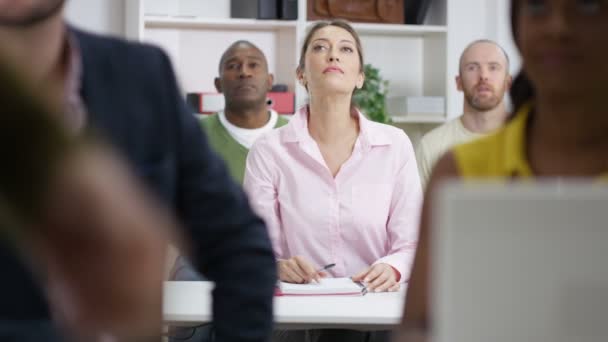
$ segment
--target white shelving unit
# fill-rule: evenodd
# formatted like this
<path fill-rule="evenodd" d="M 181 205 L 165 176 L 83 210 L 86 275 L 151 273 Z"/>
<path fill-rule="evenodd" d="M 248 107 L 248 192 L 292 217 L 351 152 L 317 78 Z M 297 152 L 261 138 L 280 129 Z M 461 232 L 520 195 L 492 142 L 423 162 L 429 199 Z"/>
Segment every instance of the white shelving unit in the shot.
<path fill-rule="evenodd" d="M 196 29 L 207 30 L 211 29 L 224 30 L 269 30 L 287 28 L 296 28 L 296 21 L 267 20 L 245 19 L 204 18 L 181 16 L 144 15 L 145 28 L 152 29 Z"/>
<path fill-rule="evenodd" d="M 215 91 L 213 81 L 218 73 L 218 62 L 223 51 L 233 42 L 240 39 L 247 39 L 259 46 L 266 54 L 270 70 L 275 76 L 275 82 L 287 84 L 290 91 L 296 92 L 296 107 L 306 103 L 306 91 L 295 82 L 295 71 L 299 55 L 299 50 L 307 29 L 313 22 L 306 20 L 306 0 L 298 0 L 298 19 L 290 21 L 274 20 L 238 19 L 230 18 L 230 0 L 125 0 L 126 33 L 129 38 L 159 45 L 167 51 L 175 67 L 182 88 L 185 92 L 202 91 Z M 446 98 L 446 111 L 442 117 L 396 113 L 392 121 L 399 125 L 436 125 L 458 115 L 461 109 L 448 99 L 455 94 L 451 63 L 458 63 L 452 56 L 458 56 L 462 47 L 452 43 L 450 11 L 458 10 L 454 0 L 435 0 L 429 11 L 425 25 L 410 25 L 353 23 L 361 38 L 364 50 L 365 61 L 379 68 L 382 76 L 389 81 L 389 96 L 442 96 Z"/>

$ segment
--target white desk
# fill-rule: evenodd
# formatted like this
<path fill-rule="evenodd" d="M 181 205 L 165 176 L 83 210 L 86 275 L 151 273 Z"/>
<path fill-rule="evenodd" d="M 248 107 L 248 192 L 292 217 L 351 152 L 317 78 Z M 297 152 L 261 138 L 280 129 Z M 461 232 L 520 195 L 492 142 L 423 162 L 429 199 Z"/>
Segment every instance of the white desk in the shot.
<path fill-rule="evenodd" d="M 274 297 L 274 310 L 275 328 L 286 329 L 343 328 L 365 330 L 384 330 L 394 328 L 400 321 L 404 304 L 405 292 L 404 287 L 401 291 L 390 293 L 369 293 L 364 296 L 309 296 L 305 297 L 289 296 Z M 211 321 L 211 291 L 214 285 L 210 282 L 166 282 L 164 288 L 163 313 L 165 322 L 177 325 L 194 325 Z"/>

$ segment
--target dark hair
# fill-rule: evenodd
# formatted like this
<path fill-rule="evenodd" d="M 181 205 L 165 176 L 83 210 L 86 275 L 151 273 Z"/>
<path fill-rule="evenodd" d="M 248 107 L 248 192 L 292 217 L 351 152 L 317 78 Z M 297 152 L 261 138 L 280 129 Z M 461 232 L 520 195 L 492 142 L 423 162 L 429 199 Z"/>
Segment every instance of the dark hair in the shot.
<path fill-rule="evenodd" d="M 510 89 L 510 96 L 513 103 L 513 113 L 511 114 L 511 118 L 528 102 L 532 101 L 534 99 L 535 93 L 533 85 L 527 76 L 523 68 L 521 70 L 515 78 Z M 518 24 L 519 17 L 518 13 L 520 2 L 522 0 L 511 0 L 511 27 L 514 39 L 519 49 Z"/>
<path fill-rule="evenodd" d="M 352 26 L 346 21 L 337 19 L 336 20 L 326 21 L 322 21 L 318 22 L 311 27 L 308 32 L 305 38 L 304 42 L 302 46 L 298 65 L 297 70 L 304 70 L 305 66 L 304 59 L 305 61 L 305 55 L 313 35 L 317 31 L 325 27 L 330 26 L 335 26 L 343 29 L 350 33 L 353 37 L 355 41 L 356 48 L 359 56 L 360 66 L 360 71 L 363 72 L 364 68 L 364 62 L 362 45 L 359 36 Z"/>
<path fill-rule="evenodd" d="M 220 61 L 218 67 L 219 72 L 220 76 L 222 74 L 222 70 L 226 61 L 227 56 L 228 58 L 228 53 L 237 47 L 241 45 L 243 45 L 256 50 L 261 54 L 263 58 L 267 65 L 266 58 L 266 56 L 260 48 L 250 41 L 246 40 L 237 40 L 228 47 L 223 53 L 220 59 Z"/>

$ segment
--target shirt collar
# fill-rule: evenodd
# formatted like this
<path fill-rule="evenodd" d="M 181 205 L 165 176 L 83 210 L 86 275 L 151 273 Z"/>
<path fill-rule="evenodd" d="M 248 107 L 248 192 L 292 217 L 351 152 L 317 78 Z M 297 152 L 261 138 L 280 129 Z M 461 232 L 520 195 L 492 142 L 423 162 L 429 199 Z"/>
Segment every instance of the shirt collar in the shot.
<path fill-rule="evenodd" d="M 281 143 L 290 143 L 308 141 L 312 139 L 310 136 L 308 129 L 308 107 L 307 105 L 300 108 L 293 116 L 285 128 L 281 132 Z M 358 118 L 360 131 L 359 135 L 363 147 L 370 148 L 376 146 L 383 146 L 392 144 L 390 137 L 375 123 L 366 118 L 359 110 L 356 110 L 356 114 Z"/>

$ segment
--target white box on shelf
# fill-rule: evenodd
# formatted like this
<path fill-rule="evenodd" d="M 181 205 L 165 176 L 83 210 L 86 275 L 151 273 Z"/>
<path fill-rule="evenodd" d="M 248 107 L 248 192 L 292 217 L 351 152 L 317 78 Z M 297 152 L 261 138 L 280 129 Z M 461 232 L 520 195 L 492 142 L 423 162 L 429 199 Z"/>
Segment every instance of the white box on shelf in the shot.
<path fill-rule="evenodd" d="M 220 93 L 206 92 L 200 93 L 189 93 L 186 95 L 186 99 L 191 108 L 198 113 L 203 114 L 211 114 L 223 110 L 225 106 L 225 102 L 224 95 Z"/>
<path fill-rule="evenodd" d="M 389 97 L 387 100 L 387 108 L 390 114 L 394 116 L 406 116 L 410 114 L 444 115 L 445 111 L 445 98 L 437 96 L 400 96 L 396 97 Z"/>

